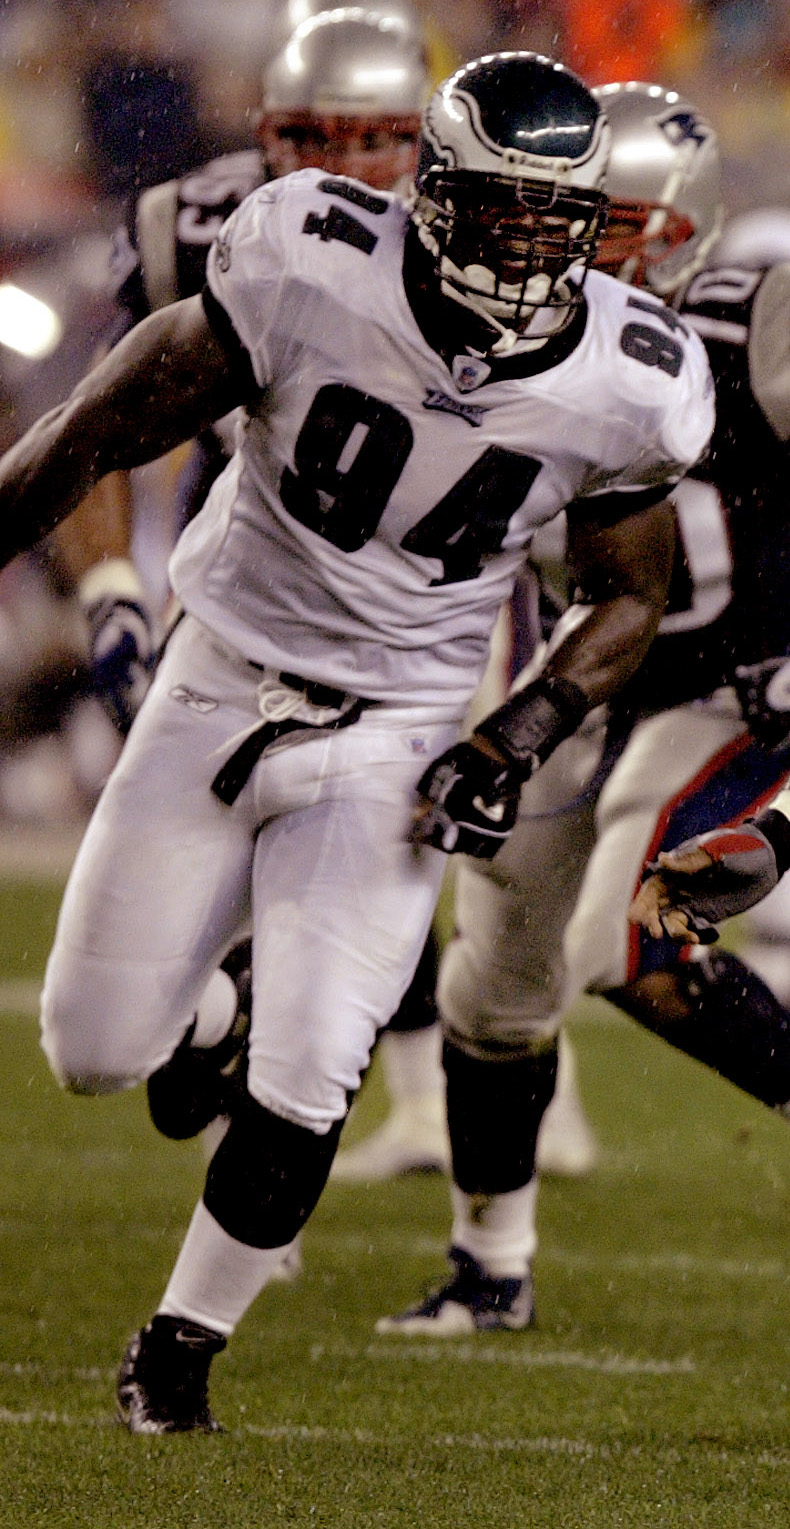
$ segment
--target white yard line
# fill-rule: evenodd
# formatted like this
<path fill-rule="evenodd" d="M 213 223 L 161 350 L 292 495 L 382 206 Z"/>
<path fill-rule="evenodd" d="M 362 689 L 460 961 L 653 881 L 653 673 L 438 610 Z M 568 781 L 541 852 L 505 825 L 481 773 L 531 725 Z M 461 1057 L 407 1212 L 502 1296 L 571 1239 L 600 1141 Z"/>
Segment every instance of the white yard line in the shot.
<path fill-rule="evenodd" d="M 419 1448 L 421 1454 L 455 1452 L 484 1455 L 509 1454 L 568 1456 L 579 1459 L 615 1460 L 629 1458 L 644 1458 L 645 1451 L 643 1443 L 627 1445 L 556 1436 L 510 1437 L 485 1436 L 481 1434 L 442 1434 L 433 1436 L 420 1433 Z M 250 1438 L 272 1443 L 289 1442 L 359 1446 L 390 1451 L 399 1444 L 413 1443 L 412 1439 L 397 1440 L 391 1433 L 379 1434 L 366 1430 L 290 1424 L 268 1425 L 245 1423 L 241 1427 L 226 1429 L 227 1440 Z M 89 1431 L 108 1428 L 118 1429 L 119 1425 L 110 1412 L 78 1416 L 49 1410 L 0 1408 L 0 1428 L 41 1426 Z M 762 1450 L 749 1458 L 750 1466 L 773 1470 L 790 1468 L 790 1450 Z M 711 1454 L 723 1463 L 740 1462 L 747 1452 L 714 1445 Z M 677 1451 L 671 1446 L 665 1449 L 658 1446 L 656 1456 L 677 1459 Z"/>
<path fill-rule="evenodd" d="M 588 1371 L 603 1374 L 658 1376 L 695 1374 L 697 1366 L 690 1357 L 684 1356 L 676 1360 L 640 1359 L 622 1355 L 594 1355 L 577 1351 L 543 1350 L 521 1347 L 484 1346 L 475 1342 L 457 1342 L 453 1340 L 407 1342 L 396 1336 L 391 1344 L 375 1343 L 356 1348 L 352 1345 L 314 1345 L 310 1351 L 310 1359 L 315 1364 L 337 1359 L 370 1361 L 375 1363 L 396 1361 L 431 1364 L 446 1361 L 462 1365 L 502 1366 L 512 1368 L 562 1368 Z"/>
<path fill-rule="evenodd" d="M 774 1280 L 790 1278 L 790 1261 L 777 1257 L 741 1260 L 670 1249 L 652 1254 L 598 1252 L 593 1250 L 573 1251 L 557 1246 L 540 1245 L 536 1259 L 541 1266 L 552 1265 L 580 1271 L 595 1270 L 605 1267 L 634 1272 L 647 1270 L 685 1275 L 712 1273 L 723 1277 Z M 423 1235 L 413 1238 L 405 1231 L 380 1228 L 374 1243 L 369 1234 L 333 1232 L 321 1226 L 310 1224 L 307 1246 L 351 1257 L 361 1262 L 367 1259 L 396 1259 L 426 1257 L 436 1258 L 440 1263 L 447 1258 L 447 1237 Z"/>

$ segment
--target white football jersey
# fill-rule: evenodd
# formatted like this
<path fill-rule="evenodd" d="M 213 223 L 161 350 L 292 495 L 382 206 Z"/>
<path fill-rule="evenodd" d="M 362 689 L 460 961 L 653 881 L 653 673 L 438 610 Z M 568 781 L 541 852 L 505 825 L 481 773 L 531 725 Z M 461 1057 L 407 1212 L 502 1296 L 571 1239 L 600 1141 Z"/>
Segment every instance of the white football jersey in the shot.
<path fill-rule="evenodd" d="M 184 607 L 250 659 L 358 694 L 397 703 L 439 703 L 461 709 L 480 678 L 494 621 L 534 531 L 575 499 L 672 483 L 701 455 L 713 425 L 712 393 L 704 347 L 661 303 L 594 271 L 586 280 L 586 322 L 576 347 L 557 364 L 524 376 L 493 379 L 489 365 L 464 353 L 449 368 L 422 335 L 405 296 L 401 265 L 409 211 L 399 198 L 309 169 L 257 189 L 232 215 L 208 258 L 208 286 L 248 353 L 261 389 L 233 458 L 179 543 L 171 563 L 172 584 Z"/>

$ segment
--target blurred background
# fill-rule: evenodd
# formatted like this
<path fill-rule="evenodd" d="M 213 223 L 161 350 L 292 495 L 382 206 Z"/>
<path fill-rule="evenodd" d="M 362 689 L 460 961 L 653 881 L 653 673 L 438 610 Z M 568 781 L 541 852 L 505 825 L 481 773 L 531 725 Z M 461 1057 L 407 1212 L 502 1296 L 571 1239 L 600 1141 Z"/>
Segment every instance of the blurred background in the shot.
<path fill-rule="evenodd" d="M 62 398 L 91 361 L 114 313 L 108 258 L 112 235 L 139 190 L 250 143 L 260 96 L 261 70 L 301 18 L 296 0 L 104 0 L 0 0 L 0 449 L 6 450 L 39 415 Z M 637 77 L 676 87 L 703 109 L 719 132 L 723 150 L 727 209 L 730 215 L 766 204 L 790 208 L 790 9 L 784 0 L 413 0 L 423 21 L 431 75 L 438 80 L 464 58 L 498 48 L 525 47 L 553 55 L 581 73 L 589 84 Z M 80 824 L 92 804 L 119 745 L 90 691 L 81 618 L 43 548 L 0 574 L 0 823 Z"/>

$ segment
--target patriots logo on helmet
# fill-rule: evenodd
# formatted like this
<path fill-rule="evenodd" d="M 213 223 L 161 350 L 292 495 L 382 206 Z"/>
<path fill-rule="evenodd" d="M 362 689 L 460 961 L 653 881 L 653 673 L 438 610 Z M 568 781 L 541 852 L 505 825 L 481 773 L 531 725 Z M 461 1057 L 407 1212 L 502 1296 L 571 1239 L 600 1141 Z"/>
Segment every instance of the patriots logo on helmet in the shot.
<path fill-rule="evenodd" d="M 693 142 L 701 146 L 706 142 L 710 135 L 707 125 L 696 113 L 690 110 L 679 110 L 661 121 L 659 125 L 674 146 L 677 147 L 686 142 Z"/>

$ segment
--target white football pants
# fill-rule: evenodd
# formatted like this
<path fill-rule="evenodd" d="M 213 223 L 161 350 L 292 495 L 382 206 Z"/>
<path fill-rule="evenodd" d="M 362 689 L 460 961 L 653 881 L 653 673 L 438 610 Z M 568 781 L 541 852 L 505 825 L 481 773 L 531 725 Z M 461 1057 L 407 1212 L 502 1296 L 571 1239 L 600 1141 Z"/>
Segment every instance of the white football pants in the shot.
<path fill-rule="evenodd" d="M 195 620 L 186 617 L 174 633 L 153 684 L 87 830 L 65 893 L 43 993 L 42 1044 L 55 1074 L 70 1087 L 94 1093 L 123 1088 L 145 1078 L 169 1057 L 187 1029 L 205 983 L 238 934 L 251 923 L 253 934 L 253 1009 L 248 1088 L 260 1104 L 320 1134 L 346 1113 L 347 1095 L 357 1090 L 379 1027 L 389 1020 L 411 978 L 428 931 L 446 860 L 438 850 L 413 851 L 405 841 L 416 781 L 429 761 L 455 741 L 461 720 L 437 709 L 373 706 L 345 730 L 282 740 L 259 761 L 232 807 L 212 794 L 211 782 L 242 734 L 257 722 L 259 671 L 219 645 Z"/>

